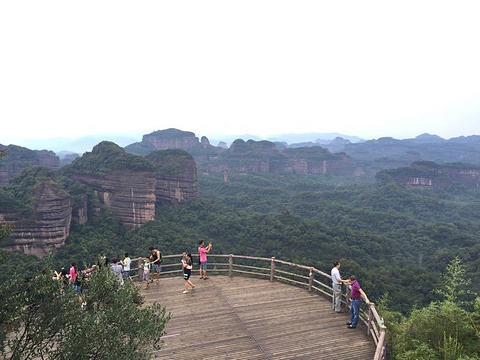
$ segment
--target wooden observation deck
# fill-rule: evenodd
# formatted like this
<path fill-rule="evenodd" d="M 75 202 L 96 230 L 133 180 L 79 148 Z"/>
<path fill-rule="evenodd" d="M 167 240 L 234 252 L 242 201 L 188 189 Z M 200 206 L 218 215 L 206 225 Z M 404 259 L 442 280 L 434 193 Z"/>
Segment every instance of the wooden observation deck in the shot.
<path fill-rule="evenodd" d="M 187 294 L 183 294 L 183 278 L 181 274 L 180 255 L 165 256 L 160 284 L 152 283 L 147 290 L 142 290 L 147 303 L 160 302 L 173 317 L 167 324 L 163 348 L 155 353 L 156 359 L 230 359 L 235 360 L 276 359 L 347 359 L 351 360 L 384 359 L 384 348 L 385 330 L 373 305 L 366 312 L 356 329 L 348 329 L 349 312 L 338 314 L 333 311 L 331 298 L 329 294 L 329 276 L 313 268 L 272 259 L 258 258 L 229 255 L 209 255 L 208 280 L 199 280 L 197 271 L 193 272 L 191 280 L 197 286 Z M 307 276 L 302 274 L 307 269 Z M 343 305 L 348 306 L 347 300 Z"/>

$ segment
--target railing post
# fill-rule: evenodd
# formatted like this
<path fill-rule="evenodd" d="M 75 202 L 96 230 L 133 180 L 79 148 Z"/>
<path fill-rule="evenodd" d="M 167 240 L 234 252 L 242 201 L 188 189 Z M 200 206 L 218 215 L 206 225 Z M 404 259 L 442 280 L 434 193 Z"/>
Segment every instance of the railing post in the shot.
<path fill-rule="evenodd" d="M 275 257 L 272 257 L 271 260 L 270 278 L 270 281 L 273 282 L 274 278 L 275 262 Z"/>
<path fill-rule="evenodd" d="M 383 325 L 380 326 L 380 331 L 379 338 L 374 357 L 374 360 L 380 360 L 384 359 L 386 347 L 385 348 L 386 336 L 386 327 Z"/>
<path fill-rule="evenodd" d="M 368 305 L 369 309 L 368 316 L 367 322 L 368 320 L 367 327 L 367 335 L 370 335 L 370 333 L 372 325 L 373 314 L 372 307 L 374 305 L 370 304 Z"/>
<path fill-rule="evenodd" d="M 347 285 L 346 288 L 346 303 L 347 309 L 350 308 L 351 291 L 351 289 L 349 285 Z"/>
<path fill-rule="evenodd" d="M 309 272 L 309 280 L 308 291 L 310 292 L 312 291 L 314 275 L 313 274 L 313 267 L 310 267 Z"/>
<path fill-rule="evenodd" d="M 141 258 L 139 258 L 137 259 L 138 265 L 137 264 L 138 269 L 138 273 L 139 281 L 142 281 L 143 279 L 143 268 L 141 266 Z"/>
<path fill-rule="evenodd" d="M 229 264 L 228 262 L 229 270 L 229 277 L 232 277 L 233 275 L 233 254 L 229 254 Z"/>

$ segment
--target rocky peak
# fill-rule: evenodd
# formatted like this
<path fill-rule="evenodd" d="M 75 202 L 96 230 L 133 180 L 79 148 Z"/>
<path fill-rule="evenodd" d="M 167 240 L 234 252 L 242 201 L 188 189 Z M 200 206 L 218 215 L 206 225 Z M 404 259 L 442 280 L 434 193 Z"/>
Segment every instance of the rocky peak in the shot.
<path fill-rule="evenodd" d="M 54 250 L 63 245 L 68 236 L 72 217 L 72 197 L 59 186 L 52 173 L 45 172 L 43 168 L 37 168 L 25 174 L 25 180 L 15 185 L 21 192 L 21 199 L 17 199 L 7 208 L 0 212 L 0 218 L 13 225 L 14 229 L 7 242 L 7 247 L 18 249 L 28 254 L 39 256 L 45 255 L 50 251 Z"/>
<path fill-rule="evenodd" d="M 145 142 L 153 146 L 156 150 L 177 149 L 181 149 L 186 150 L 194 148 L 201 146 L 200 145 L 199 141 L 195 134 L 191 132 L 182 131 L 177 129 L 169 128 L 171 129 L 156 131 L 144 136 L 142 142 Z"/>
<path fill-rule="evenodd" d="M 207 137 L 206 136 L 202 136 L 201 139 L 201 145 L 203 149 L 207 149 L 211 146 L 209 141 Z"/>

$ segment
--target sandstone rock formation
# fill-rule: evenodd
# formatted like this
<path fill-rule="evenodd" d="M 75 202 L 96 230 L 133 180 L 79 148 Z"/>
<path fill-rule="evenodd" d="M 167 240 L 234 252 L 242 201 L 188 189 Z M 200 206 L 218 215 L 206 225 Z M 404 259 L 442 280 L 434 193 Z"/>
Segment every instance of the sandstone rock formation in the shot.
<path fill-rule="evenodd" d="M 444 189 L 456 184 L 471 188 L 480 188 L 480 166 L 477 165 L 456 163 L 452 164 L 437 164 L 433 162 L 424 161 L 413 163 L 408 167 L 385 171 L 379 174 L 379 177 L 386 175 L 392 178 L 397 182 L 404 185 L 415 187 Z"/>
<path fill-rule="evenodd" d="M 156 165 L 157 169 L 156 174 L 156 188 L 155 192 L 157 204 L 161 205 L 170 204 L 180 204 L 190 199 L 198 198 L 197 168 L 196 164 L 191 155 L 185 151 L 181 150 L 167 150 L 165 151 L 158 151 L 152 153 L 146 158 Z"/>
<path fill-rule="evenodd" d="M 22 147 L 14 145 L 4 146 L 0 144 L 0 149 L 5 150 L 5 156 L 0 163 L 0 185 L 5 185 L 9 183 L 11 179 L 22 172 L 26 168 L 34 166 L 41 166 L 53 169 L 58 169 L 60 166 L 60 160 L 52 151 L 42 150 L 43 151 L 32 150 Z"/>
<path fill-rule="evenodd" d="M 71 177 L 93 189 L 99 204 L 106 206 L 112 213 L 119 217 L 120 221 L 125 227 L 136 228 L 155 218 L 155 187 L 156 181 L 154 172 L 140 172 L 115 171 L 103 176 L 75 174 Z M 95 213 L 99 213 L 102 211 L 98 205 L 95 208 Z"/>
<path fill-rule="evenodd" d="M 191 132 L 187 132 L 175 129 L 168 129 L 166 130 L 156 131 L 150 134 L 143 136 L 143 142 L 151 144 L 154 148 L 158 150 L 175 149 L 181 149 L 186 150 L 198 147 L 200 143 L 197 137 L 195 137 L 195 134 Z"/>
<path fill-rule="evenodd" d="M 176 129 L 170 129 L 154 132 L 144 136 L 142 142 L 126 147 L 125 150 L 132 153 L 146 155 L 154 149 L 184 149 L 192 155 L 199 171 L 203 173 L 217 172 L 222 173 L 263 174 L 271 173 L 280 174 L 302 174 L 306 175 L 319 174 L 339 174 L 353 176 L 365 176 L 363 169 L 355 165 L 350 157 L 344 153 L 338 154 L 332 154 L 327 150 L 319 146 L 307 147 L 289 148 L 273 142 L 263 140 L 259 141 L 236 139 L 229 148 L 223 146 L 213 147 L 204 135 L 200 142 L 194 133 L 181 131 Z"/>
<path fill-rule="evenodd" d="M 64 191 L 53 185 L 48 181 L 44 181 L 38 185 L 33 194 L 35 207 L 32 218 L 25 219 L 19 212 L 6 213 L 0 214 L 0 219 L 14 225 L 14 230 L 10 236 L 12 240 L 7 247 L 18 249 L 23 251 L 27 254 L 41 257 L 63 245 L 69 234 L 70 226 L 72 215 L 72 197 Z"/>
<path fill-rule="evenodd" d="M 106 209 L 118 218 L 121 224 L 130 228 L 138 228 L 155 218 L 155 205 L 179 204 L 198 196 L 197 172 L 196 165 L 191 155 L 183 150 L 172 150 L 154 151 L 148 158 L 128 154 L 116 144 L 109 142 L 102 142 L 69 165 L 57 172 L 41 167 L 27 168 L 18 179 L 14 179 L 5 193 L 9 197 L 0 203 L 0 220 L 14 225 L 14 230 L 8 239 L 8 247 L 22 250 L 28 254 L 42 256 L 63 245 L 68 235 L 72 220 L 81 225 L 86 223 L 90 218 L 104 214 Z M 14 193 L 21 193 L 21 199 L 15 199 Z"/>

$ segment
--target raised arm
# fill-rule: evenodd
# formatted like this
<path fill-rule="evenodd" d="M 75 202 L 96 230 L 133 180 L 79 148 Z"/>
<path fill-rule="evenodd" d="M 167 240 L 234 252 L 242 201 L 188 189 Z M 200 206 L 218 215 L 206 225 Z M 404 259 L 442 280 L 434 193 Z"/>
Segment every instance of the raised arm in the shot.
<path fill-rule="evenodd" d="M 211 241 L 205 249 L 207 253 L 211 250 L 212 246 L 212 245 Z"/>

